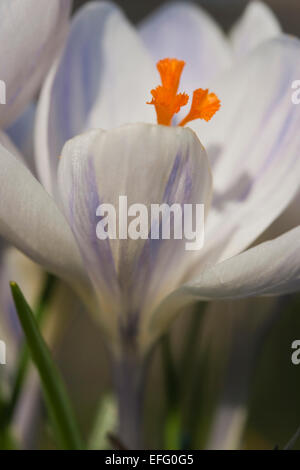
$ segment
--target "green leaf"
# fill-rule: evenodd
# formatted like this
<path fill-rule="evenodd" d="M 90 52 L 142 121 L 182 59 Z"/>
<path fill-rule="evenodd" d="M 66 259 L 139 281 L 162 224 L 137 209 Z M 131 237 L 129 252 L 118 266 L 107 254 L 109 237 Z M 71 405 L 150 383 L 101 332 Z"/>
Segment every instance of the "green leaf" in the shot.
<path fill-rule="evenodd" d="M 168 412 L 166 419 L 164 434 L 164 446 L 165 450 L 180 450 L 181 446 L 180 445 L 180 439 L 182 419 L 180 410 L 177 408 L 170 408 Z"/>
<path fill-rule="evenodd" d="M 11 289 L 16 308 L 28 345 L 29 350 L 33 360 L 39 372 L 47 408 L 58 438 L 62 448 L 74 450 L 82 449 L 83 447 L 80 435 L 70 402 L 60 375 L 53 361 L 49 350 L 39 331 L 37 323 L 35 318 L 20 289 L 16 283 L 11 282 Z"/>
<path fill-rule="evenodd" d="M 16 450 L 17 448 L 17 446 L 15 441 L 10 433 L 11 432 L 7 429 L 1 429 L 0 432 L 0 450 Z"/>
<path fill-rule="evenodd" d="M 30 361 L 30 357 L 27 344 L 24 344 L 18 356 L 18 364 L 14 375 L 11 396 L 0 418 L 0 424 L 3 428 L 9 426 L 14 414 L 15 409 L 18 403 L 28 371 Z M 39 326 L 40 327 L 45 315 L 50 299 L 52 296 L 56 283 L 56 279 L 53 275 L 46 273 L 45 282 L 38 300 L 35 310 L 35 317 Z"/>

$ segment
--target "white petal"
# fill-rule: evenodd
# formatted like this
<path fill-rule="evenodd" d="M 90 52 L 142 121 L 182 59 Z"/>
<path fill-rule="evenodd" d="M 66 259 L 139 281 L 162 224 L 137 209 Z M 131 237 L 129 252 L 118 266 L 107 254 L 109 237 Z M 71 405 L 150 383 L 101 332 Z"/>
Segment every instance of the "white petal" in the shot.
<path fill-rule="evenodd" d="M 166 57 L 173 57 L 186 61 L 186 66 L 183 73 L 181 84 L 183 90 L 189 93 L 200 87 L 205 87 L 210 85 L 210 80 L 231 64 L 231 53 L 228 41 L 221 29 L 207 13 L 199 7 L 190 3 L 178 2 L 162 6 L 141 24 L 139 30 L 144 41 L 156 62 Z"/>
<path fill-rule="evenodd" d="M 230 37 L 235 55 L 240 56 L 246 55 L 246 54 L 266 40 L 273 38 L 281 34 L 281 27 L 276 17 L 270 8 L 265 3 L 258 1 L 253 1 L 248 4 L 243 15 L 231 30 Z"/>
<path fill-rule="evenodd" d="M 298 227 L 273 240 L 261 244 L 212 267 L 205 272 L 195 281 L 191 283 L 186 287 L 186 291 L 200 298 L 224 299 L 245 297 L 263 295 L 279 295 L 297 291 L 300 287 L 300 225 Z"/>
<path fill-rule="evenodd" d="M 146 104 L 150 96 L 150 91 L 158 81 L 157 73 L 153 62 L 134 29 L 126 20 L 117 7 L 105 2 L 92 2 L 78 12 L 73 22 L 65 50 L 56 70 L 52 70 L 42 92 L 38 110 L 36 138 L 37 162 L 41 180 L 50 192 L 55 185 L 57 164 L 57 157 L 66 141 L 90 128 L 110 128 L 126 123 L 139 121 L 154 122 L 155 114 L 153 107 Z"/>
<path fill-rule="evenodd" d="M 0 130 L 0 144 L 4 147 L 11 153 L 17 157 L 18 159 L 24 163 L 24 160 L 22 155 L 19 150 L 15 145 L 7 134 L 7 133 L 4 132 Z"/>
<path fill-rule="evenodd" d="M 263 242 L 275 238 L 292 229 L 299 225 L 300 225 L 300 214 L 299 210 L 300 204 L 300 188 L 296 196 L 289 205 L 277 219 L 273 223 L 261 236 L 257 242 Z"/>
<path fill-rule="evenodd" d="M 147 340 L 150 343 L 164 331 L 180 310 L 185 308 L 190 304 L 199 300 L 219 300 L 268 295 L 279 295 L 293 292 L 300 289 L 300 226 L 271 241 L 261 244 L 238 255 L 209 268 L 198 278 L 173 292 L 159 307 L 144 326 L 143 330 L 144 336 L 144 348 Z M 151 330 L 153 338 L 148 337 Z"/>
<path fill-rule="evenodd" d="M 69 227 L 63 216 L 53 200 L 22 164 L 2 146 L 0 146 L 0 195 L 1 199 L 0 212 L 0 235 L 22 251 L 35 261 L 50 271 L 69 280 L 83 277 L 83 270 L 79 253 L 75 242 Z"/>
<path fill-rule="evenodd" d="M 265 344 L 266 337 L 285 308 L 286 297 L 255 297 L 239 300 L 210 302 L 203 329 L 202 339 L 211 345 L 212 366 L 217 360 L 219 367 L 215 375 L 224 379 L 219 385 L 220 392 L 213 419 L 207 449 L 240 449 L 249 411 L 249 386 L 251 382 L 259 360 L 261 351 Z M 220 374 L 219 366 L 226 374 Z"/>
<path fill-rule="evenodd" d="M 239 450 L 241 445 L 241 438 L 245 429 L 248 416 L 248 411 L 245 403 L 242 404 L 222 403 L 215 412 L 212 425 L 212 429 L 209 443 L 206 450 Z M 244 369 L 240 373 L 243 378 Z M 235 381 L 234 385 L 238 385 Z"/>
<path fill-rule="evenodd" d="M 298 107 L 291 102 L 291 84 L 295 76 L 300 75 L 300 64 L 298 60 L 300 52 L 300 41 L 286 37 L 282 37 L 264 44 L 223 78 L 214 88 L 222 100 L 222 108 L 209 124 L 195 123 L 192 127 L 197 130 L 199 138 L 203 141 L 209 156 L 213 160 L 214 192 L 213 209 L 210 213 L 206 226 L 207 244 L 202 254 L 212 262 L 230 257 L 246 248 L 275 220 L 291 201 L 299 189 L 300 158 L 300 140 L 299 136 L 300 116 Z"/>
<path fill-rule="evenodd" d="M 7 134 L 20 153 L 21 153 L 25 161 L 28 168 L 35 174 L 34 148 L 33 144 L 34 122 L 35 118 L 36 107 L 34 103 L 31 103 L 22 114 L 6 131 Z"/>
<path fill-rule="evenodd" d="M 91 131 L 68 142 L 64 148 L 59 169 L 59 183 L 66 213 L 80 248 L 87 269 L 97 291 L 102 311 L 109 315 L 122 315 L 126 327 L 133 329 L 142 310 L 153 308 L 154 303 L 181 282 L 194 252 L 186 252 L 185 247 L 185 240 L 141 240 L 119 239 L 118 232 L 116 240 L 97 240 L 96 228 L 100 218 L 96 216 L 96 210 L 100 203 L 112 204 L 117 214 L 117 230 L 120 219 L 119 210 L 119 195 L 126 195 L 128 207 L 134 203 L 144 204 L 150 213 L 150 204 L 173 203 L 203 203 L 208 207 L 210 200 L 211 176 L 205 152 L 195 134 L 188 129 L 142 124 L 132 124 L 108 131 Z M 127 217 L 127 212 L 122 211 L 121 215 Z"/>
<path fill-rule="evenodd" d="M 6 83 L 6 105 L 0 105 L 0 127 L 7 127 L 22 112 L 37 90 L 54 57 L 61 45 L 66 33 L 71 3 L 70 0 L 38 0 L 1 0 L 0 5 L 0 16 L 1 20 L 0 37 L 0 54 L 1 74 L 0 79 Z"/>

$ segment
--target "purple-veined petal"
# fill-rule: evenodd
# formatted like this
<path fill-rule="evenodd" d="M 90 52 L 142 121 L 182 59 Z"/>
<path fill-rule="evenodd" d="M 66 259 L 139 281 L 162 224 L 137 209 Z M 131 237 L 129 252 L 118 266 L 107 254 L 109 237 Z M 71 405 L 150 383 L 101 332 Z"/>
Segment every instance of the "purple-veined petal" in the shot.
<path fill-rule="evenodd" d="M 277 218 L 299 191 L 300 154 L 300 139 L 299 135 L 300 115 L 298 107 L 291 102 L 291 83 L 296 75 L 300 75 L 300 64 L 297 58 L 300 53 L 300 44 L 298 40 L 283 36 L 265 43 L 240 63 L 218 83 L 214 87 L 222 102 L 221 109 L 208 125 L 196 121 L 191 124 L 204 144 L 212 163 L 214 180 L 214 195 L 213 204 L 206 226 L 206 245 L 202 253 L 198 268 L 203 269 L 205 264 L 225 259 L 244 250 Z"/>
<path fill-rule="evenodd" d="M 35 174 L 34 146 L 33 145 L 34 122 L 35 118 L 36 107 L 35 103 L 31 103 L 17 120 L 7 129 L 6 128 L 6 133 L 21 154 L 28 168 Z"/>
<path fill-rule="evenodd" d="M 286 233 L 275 239 L 256 246 L 236 256 L 217 264 L 206 271 L 197 280 L 190 283 L 187 287 L 187 291 L 202 298 L 227 299 L 266 295 L 279 295 L 293 292 L 299 290 L 300 286 L 300 225 L 298 227 Z"/>
<path fill-rule="evenodd" d="M 209 86 L 212 78 L 231 65 L 231 50 L 227 39 L 221 29 L 207 13 L 198 6 L 188 2 L 174 2 L 164 5 L 143 21 L 139 28 L 141 36 L 156 62 L 166 57 L 174 57 L 187 62 L 182 76 L 181 89 L 191 94 L 196 88 Z"/>
<path fill-rule="evenodd" d="M 81 9 L 74 18 L 66 47 L 58 64 L 51 70 L 42 92 L 38 109 L 36 136 L 37 165 L 40 178 L 47 189 L 51 192 L 55 192 L 57 159 L 66 141 L 90 128 L 111 128 L 125 123 L 141 121 L 152 122 L 155 118 L 154 108 L 146 104 L 150 97 L 150 91 L 158 81 L 158 76 L 151 58 L 138 35 L 117 7 L 112 4 L 104 2 L 91 2 Z"/>
<path fill-rule="evenodd" d="M 32 175 L 29 170 L 0 144 L 0 194 L 1 198 L 0 213 L 0 235 L 35 261 L 44 266 L 47 270 L 67 279 L 72 280 L 84 279 L 84 274 L 79 253 L 71 231 L 64 217 L 53 200 Z"/>
<path fill-rule="evenodd" d="M 144 326 L 143 330 L 145 338 L 150 342 L 164 331 L 179 311 L 188 305 L 199 300 L 220 300 L 271 295 L 280 295 L 300 290 L 300 225 L 298 227 L 273 240 L 258 245 L 240 254 L 211 267 L 206 270 L 196 279 L 179 288 L 166 298 Z M 145 335 L 145 331 L 152 331 L 153 337 L 149 338 L 149 334 Z"/>
<path fill-rule="evenodd" d="M 230 37 L 233 49 L 236 56 L 243 56 L 266 40 L 276 37 L 281 34 L 281 27 L 276 17 L 270 8 L 265 3 L 258 1 L 253 1 L 248 4 L 242 16 L 234 26 L 230 33 Z"/>
<path fill-rule="evenodd" d="M 114 239 L 98 240 L 96 233 L 97 223 L 101 220 L 96 214 L 98 206 L 103 203 L 110 204 L 115 208 L 117 217 L 117 231 L 121 217 L 127 218 L 127 212 L 119 208 L 119 196 L 127 196 L 127 206 L 137 203 L 145 205 L 150 213 L 150 204 L 196 203 L 203 204 L 208 208 L 210 202 L 211 176 L 206 154 L 195 134 L 188 129 L 176 128 L 146 124 L 133 124 L 107 131 L 90 131 L 69 141 L 64 147 L 59 168 L 59 186 L 66 214 L 80 248 L 86 269 L 89 273 L 97 292 L 101 309 L 112 321 L 120 316 L 121 323 L 129 334 L 135 334 L 139 316 L 143 316 L 142 311 L 150 309 L 175 286 L 182 282 L 194 253 L 185 250 L 185 240 L 170 240 L 136 239 Z"/>
<path fill-rule="evenodd" d="M 71 4 L 71 0 L 1 0 L 0 5 L 0 62 L 1 66 L 0 79 L 6 84 L 6 105 L 0 104 L 0 127 L 7 127 L 20 115 L 37 91 L 56 54 L 61 46 L 66 35 Z"/>

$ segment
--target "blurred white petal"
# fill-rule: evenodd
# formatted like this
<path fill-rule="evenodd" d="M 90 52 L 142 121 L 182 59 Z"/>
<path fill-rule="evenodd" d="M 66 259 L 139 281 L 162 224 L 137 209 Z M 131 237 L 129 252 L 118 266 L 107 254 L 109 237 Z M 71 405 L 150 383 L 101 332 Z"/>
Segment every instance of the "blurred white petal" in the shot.
<path fill-rule="evenodd" d="M 145 348 L 165 330 L 180 311 L 185 309 L 189 305 L 199 300 L 221 300 L 268 295 L 279 295 L 293 292 L 299 290 L 300 286 L 300 226 L 271 241 L 263 243 L 240 254 L 207 269 L 196 279 L 187 283 L 169 295 L 143 324 L 142 337 Z"/>
<path fill-rule="evenodd" d="M 36 109 L 36 105 L 33 103 L 31 103 L 22 114 L 6 131 L 7 134 L 24 158 L 25 161 L 28 168 L 35 174 L 35 162 L 34 158 L 33 137 L 35 115 Z"/>
<path fill-rule="evenodd" d="M 298 227 L 273 240 L 258 245 L 240 254 L 218 264 L 208 269 L 196 280 L 188 284 L 183 290 L 190 294 L 203 299 L 207 299 L 211 298 L 218 299 L 239 298 L 244 297 L 264 295 L 279 295 L 293 292 L 299 289 L 300 285 L 300 225 Z"/>
<path fill-rule="evenodd" d="M 0 127 L 5 127 L 12 123 L 21 113 L 37 91 L 45 74 L 49 68 L 54 57 L 61 46 L 67 31 L 68 21 L 71 4 L 71 0 L 25 0 L 1 0 L 0 5 L 0 16 L 1 20 L 0 37 L 0 50 L 1 78 L 6 84 L 6 105 L 0 107 Z"/>
<path fill-rule="evenodd" d="M 41 180 L 48 190 L 52 191 L 56 181 L 57 158 L 67 140 L 89 128 L 111 128 L 125 123 L 141 121 L 150 122 L 155 119 L 155 111 L 146 104 L 150 96 L 150 91 L 158 80 L 154 64 L 136 32 L 116 6 L 105 2 L 91 2 L 81 9 L 74 18 L 67 44 L 57 69 L 52 70 L 44 86 L 38 108 L 36 136 L 37 164 Z"/>
<path fill-rule="evenodd" d="M 48 270 L 68 279 L 75 279 L 82 278 L 83 272 L 79 252 L 68 225 L 60 211 L 53 200 L 31 174 L 28 169 L 2 146 L 0 146 L 0 194 L 1 198 L 0 213 L 0 235 Z"/>
<path fill-rule="evenodd" d="M 265 3 L 258 1 L 253 1 L 248 4 L 243 15 L 233 27 L 230 33 L 230 37 L 233 49 L 236 56 L 243 56 L 262 43 L 281 34 L 281 27 L 274 13 Z"/>
<path fill-rule="evenodd" d="M 25 160 L 24 160 L 22 155 L 19 150 L 16 146 L 12 141 L 8 135 L 8 134 L 0 130 L 0 144 L 4 147 L 11 153 L 21 161 L 25 164 Z"/>
<path fill-rule="evenodd" d="M 214 180 L 214 193 L 213 206 L 206 225 L 206 249 L 200 255 L 210 262 L 225 259 L 240 252 L 252 243 L 281 213 L 295 196 L 299 188 L 300 161 L 299 157 L 300 147 L 299 133 L 300 119 L 299 108 L 291 103 L 290 86 L 293 77 L 300 74 L 300 64 L 298 60 L 300 52 L 300 41 L 286 37 L 282 37 L 266 43 L 235 67 L 214 86 L 222 102 L 222 108 L 209 124 L 195 123 L 190 126 L 196 129 L 199 137 L 205 146 L 212 163 Z"/>
<path fill-rule="evenodd" d="M 276 322 L 285 312 L 288 303 L 287 296 L 282 297 L 256 297 L 239 300 L 216 302 L 211 302 L 206 317 L 201 339 L 206 343 L 206 347 L 210 348 L 210 356 L 214 366 L 215 381 L 219 380 L 217 385 L 221 392 L 219 396 L 212 423 L 207 447 L 211 449 L 241 449 L 245 427 L 248 421 L 249 405 L 249 395 L 251 391 L 251 382 L 267 338 Z M 225 370 L 225 374 L 220 373 L 220 366 Z"/>
<path fill-rule="evenodd" d="M 182 88 L 189 93 L 200 87 L 203 88 L 210 85 L 209 81 L 226 68 L 231 65 L 231 52 L 229 43 L 225 35 L 215 21 L 203 10 L 199 7 L 190 3 L 179 2 L 173 3 L 174 2 L 164 5 L 143 21 L 139 28 L 141 36 L 156 62 L 166 57 L 174 57 L 186 61 L 186 66 L 183 73 Z"/>
<path fill-rule="evenodd" d="M 246 424 L 248 415 L 247 414 L 247 406 L 244 404 L 240 406 L 237 406 L 229 404 L 223 404 L 217 408 L 213 424 L 213 434 L 209 442 L 208 449 L 211 450 L 238 450 L 241 445 L 241 436 Z"/>

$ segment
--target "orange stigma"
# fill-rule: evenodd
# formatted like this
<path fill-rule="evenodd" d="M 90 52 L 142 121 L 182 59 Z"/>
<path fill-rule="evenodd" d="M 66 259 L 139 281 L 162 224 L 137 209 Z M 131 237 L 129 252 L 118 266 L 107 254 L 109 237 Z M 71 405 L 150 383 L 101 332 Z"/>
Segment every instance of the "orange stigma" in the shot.
<path fill-rule="evenodd" d="M 189 97 L 186 93 L 177 93 L 183 68 L 186 62 L 180 60 L 167 58 L 157 62 L 157 68 L 160 74 L 162 84 L 151 90 L 152 101 L 147 103 L 155 106 L 157 117 L 157 124 L 171 126 L 174 114 L 178 113 L 180 109 L 188 103 Z M 193 98 L 191 108 L 186 117 L 178 125 L 183 126 L 193 120 L 200 118 L 209 121 L 220 108 L 220 101 L 214 93 L 208 93 L 208 90 L 196 89 L 193 94 Z"/>
<path fill-rule="evenodd" d="M 175 96 L 178 90 L 182 71 L 185 65 L 185 62 L 180 60 L 167 58 L 160 60 L 157 64 L 157 68 L 161 78 L 163 88 L 170 90 Z"/>
<path fill-rule="evenodd" d="M 221 103 L 217 96 L 213 93 L 208 93 L 208 89 L 204 90 L 200 88 L 193 92 L 193 96 L 191 108 L 189 112 L 185 118 L 180 122 L 179 126 L 183 126 L 189 122 L 196 119 L 203 119 L 209 121 L 218 110 L 220 109 Z"/>

